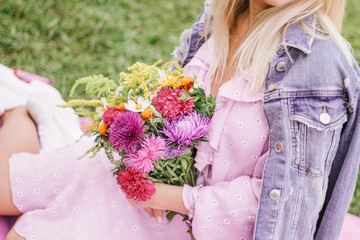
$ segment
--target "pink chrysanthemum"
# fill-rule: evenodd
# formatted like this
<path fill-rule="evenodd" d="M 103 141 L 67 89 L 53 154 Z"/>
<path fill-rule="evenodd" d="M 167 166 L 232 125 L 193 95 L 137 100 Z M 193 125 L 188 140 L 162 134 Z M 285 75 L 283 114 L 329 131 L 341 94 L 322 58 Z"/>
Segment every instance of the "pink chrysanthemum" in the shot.
<path fill-rule="evenodd" d="M 126 112 L 126 110 L 121 110 L 115 107 L 111 107 L 104 111 L 104 112 L 102 116 L 102 120 L 106 123 L 107 126 L 110 126 L 113 122 L 115 118 L 119 115 L 124 112 Z"/>
<path fill-rule="evenodd" d="M 151 198 L 151 196 L 155 193 L 155 189 L 154 185 L 152 181 L 148 179 L 143 179 L 148 177 L 148 175 L 137 170 L 133 168 L 128 168 L 121 172 L 117 175 L 117 177 L 118 183 L 125 194 L 127 198 L 132 199 L 138 201 L 145 201 Z"/>
<path fill-rule="evenodd" d="M 193 111 L 194 103 L 192 99 L 190 100 L 179 100 L 182 96 L 183 95 L 182 90 L 178 89 L 167 88 L 163 88 L 158 92 L 156 97 L 153 98 L 153 103 L 156 110 L 163 115 L 166 120 L 170 120 L 182 117 L 185 114 L 190 113 Z"/>
<path fill-rule="evenodd" d="M 109 139 L 112 146 L 118 151 L 123 147 L 127 152 L 135 150 L 140 142 L 141 138 L 144 134 L 147 128 L 144 124 L 144 121 L 139 113 L 131 112 L 125 112 L 116 117 L 109 130 Z"/>
<path fill-rule="evenodd" d="M 164 157 L 165 141 L 161 137 L 157 137 L 153 134 L 144 139 L 141 145 L 141 148 L 134 152 L 127 153 L 124 159 L 124 162 L 127 167 L 132 167 L 139 170 L 144 172 L 148 172 L 153 171 L 155 162 L 155 160 L 159 159 Z"/>

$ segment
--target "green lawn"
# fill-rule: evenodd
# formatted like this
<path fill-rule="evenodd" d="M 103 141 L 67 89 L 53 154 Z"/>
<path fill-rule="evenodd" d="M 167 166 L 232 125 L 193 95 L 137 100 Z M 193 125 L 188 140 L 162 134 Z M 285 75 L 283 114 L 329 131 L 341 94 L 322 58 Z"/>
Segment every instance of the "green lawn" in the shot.
<path fill-rule="evenodd" d="M 360 9 L 360 0 L 348 0 L 346 15 L 344 22 L 343 34 L 346 39 L 350 42 L 354 50 L 354 55 L 358 62 L 359 64 L 360 62 L 360 23 L 359 19 Z"/>
<path fill-rule="evenodd" d="M 63 0 L 0 0 L 0 21 L 2 26 L 0 30 L 0 60 L 2 64 L 32 72 L 54 79 L 54 85 L 62 92 L 64 97 L 68 97 L 69 89 L 76 79 L 88 75 L 102 73 L 117 79 L 117 74 L 131 64 L 138 60 L 150 63 L 161 58 L 165 60 L 170 60 L 173 49 L 179 42 L 180 33 L 194 22 L 203 5 L 201 0 L 195 1 L 185 0 L 181 1 L 157 0 L 89 0 L 85 1 Z"/>
<path fill-rule="evenodd" d="M 172 58 L 170 54 L 178 43 L 180 34 L 185 28 L 189 28 L 203 7 L 203 0 L 88 0 L 84 1 L 74 0 L 0 0 L 0 62 L 5 65 L 36 73 L 47 77 L 53 80 L 54 86 L 62 92 L 64 99 L 68 98 L 69 90 L 76 79 L 88 75 L 101 73 L 116 79 L 118 73 L 137 60 L 149 63 L 161 58 L 168 61 Z M 360 0 L 349 0 L 347 13 L 344 26 L 344 35 L 351 43 L 354 49 L 354 55 L 360 63 L 360 22 L 358 18 L 360 11 Z M 360 216 L 360 183 L 358 183 L 357 189 L 349 211 Z"/>

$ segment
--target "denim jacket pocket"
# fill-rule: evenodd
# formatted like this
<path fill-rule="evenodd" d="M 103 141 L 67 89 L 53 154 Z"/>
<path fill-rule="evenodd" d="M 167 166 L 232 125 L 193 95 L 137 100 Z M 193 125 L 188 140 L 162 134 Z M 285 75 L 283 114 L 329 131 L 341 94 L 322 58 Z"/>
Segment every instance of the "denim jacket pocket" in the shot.
<path fill-rule="evenodd" d="M 292 140 L 292 167 L 298 169 L 299 171 L 312 178 L 318 178 L 324 175 L 325 170 L 329 167 L 334 159 L 340 137 L 342 126 L 347 120 L 346 101 L 342 96 L 319 96 L 315 97 L 293 98 L 289 99 L 290 113 L 290 121 Z"/>

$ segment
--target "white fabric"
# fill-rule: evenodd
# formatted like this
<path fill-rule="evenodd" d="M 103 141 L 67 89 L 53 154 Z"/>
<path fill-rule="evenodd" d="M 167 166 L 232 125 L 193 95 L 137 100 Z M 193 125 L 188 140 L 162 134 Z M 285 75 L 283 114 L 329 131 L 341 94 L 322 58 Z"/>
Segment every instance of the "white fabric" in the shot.
<path fill-rule="evenodd" d="M 44 152 L 52 151 L 56 149 L 72 143 L 77 140 L 82 136 L 82 132 L 80 129 L 80 122 L 78 117 L 74 112 L 74 110 L 69 108 L 65 109 L 56 106 L 67 103 L 62 98 L 60 93 L 55 88 L 40 81 L 33 81 L 29 84 L 24 82 L 15 76 L 12 69 L 0 64 L 0 117 L 6 110 L 21 106 L 27 106 L 29 113 L 35 122 L 38 128 L 38 133 L 40 141 L 41 151 Z"/>
<path fill-rule="evenodd" d="M 5 87 L 10 90 L 14 93 L 19 95 L 20 96 L 25 97 L 29 94 L 30 90 L 29 88 L 29 84 L 25 83 L 15 76 L 13 70 L 1 64 L 0 65 L 0 85 Z"/>
<path fill-rule="evenodd" d="M 13 92 L 6 87 L 0 85 L 0 117 L 6 110 L 10 110 L 10 109 L 26 105 L 26 98 L 24 98 Z"/>
<path fill-rule="evenodd" d="M 66 109 L 55 107 L 59 104 L 64 104 L 65 102 L 62 98 L 49 93 L 43 93 L 41 94 L 34 94 L 28 97 L 27 104 L 28 110 L 33 119 L 37 124 L 42 152 L 49 152 L 64 146 L 70 144 L 79 139 L 82 135 L 80 128 L 80 121 L 72 109 Z"/>

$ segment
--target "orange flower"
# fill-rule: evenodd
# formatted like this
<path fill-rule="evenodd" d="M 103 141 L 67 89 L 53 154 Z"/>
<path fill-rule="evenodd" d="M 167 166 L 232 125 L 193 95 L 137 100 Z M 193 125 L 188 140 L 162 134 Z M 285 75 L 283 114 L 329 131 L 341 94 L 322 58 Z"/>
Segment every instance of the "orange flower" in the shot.
<path fill-rule="evenodd" d="M 154 115 L 151 111 L 151 108 L 148 108 L 144 110 L 141 114 L 142 118 L 145 120 L 149 120 L 154 117 Z"/>
<path fill-rule="evenodd" d="M 107 127 L 104 121 L 103 123 L 99 125 L 98 130 L 101 135 L 107 136 L 106 131 L 107 133 Z"/>
<path fill-rule="evenodd" d="M 185 77 L 183 78 L 182 78 L 180 82 L 175 83 L 173 86 L 174 89 L 179 88 L 183 88 L 187 91 L 189 91 L 194 85 L 194 80 L 190 77 Z"/>
<path fill-rule="evenodd" d="M 120 110 L 124 110 L 125 108 L 125 103 L 123 102 L 119 104 L 117 108 Z"/>

